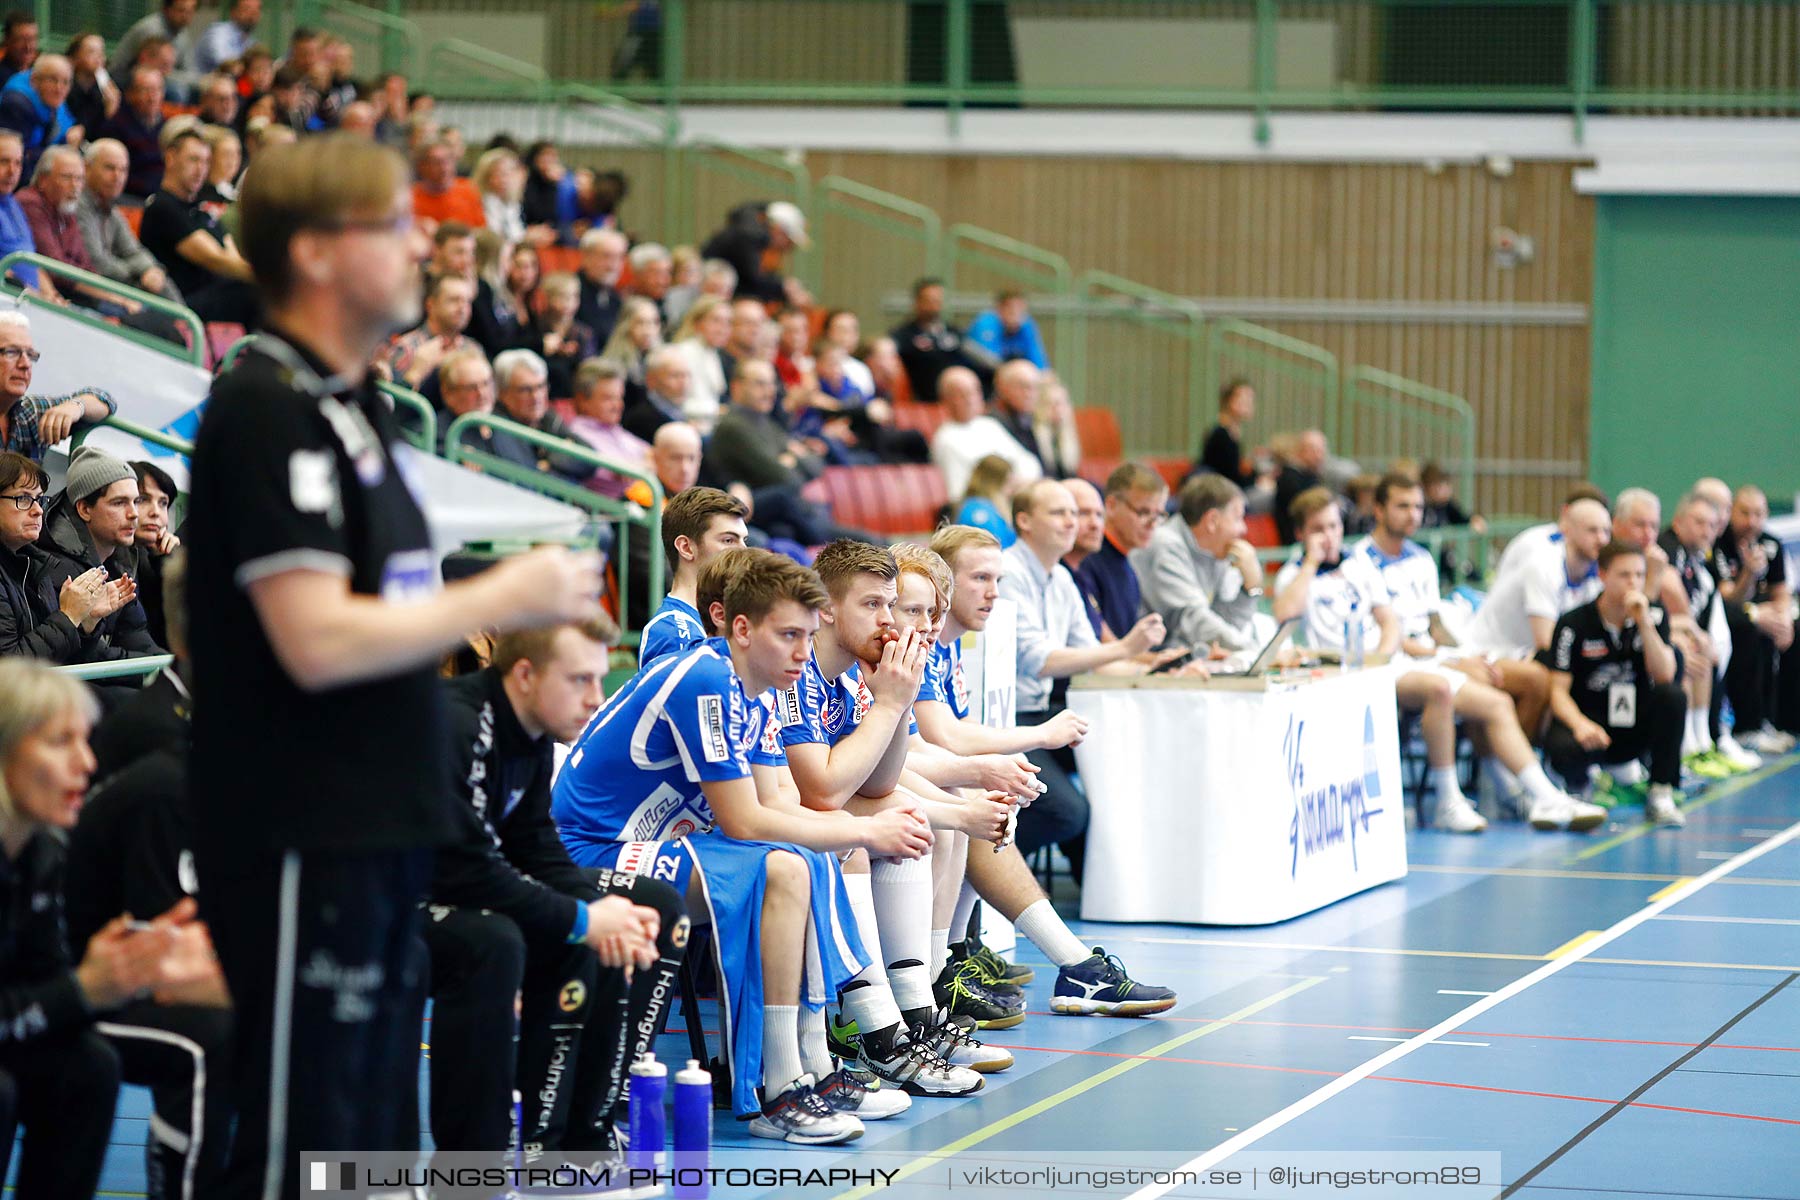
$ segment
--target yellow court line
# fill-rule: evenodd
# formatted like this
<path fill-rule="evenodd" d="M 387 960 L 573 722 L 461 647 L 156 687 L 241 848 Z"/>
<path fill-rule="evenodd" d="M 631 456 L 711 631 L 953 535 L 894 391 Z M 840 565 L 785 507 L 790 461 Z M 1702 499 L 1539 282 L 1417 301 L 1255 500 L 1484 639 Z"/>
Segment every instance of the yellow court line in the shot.
<path fill-rule="evenodd" d="M 1750 773 L 1722 781 L 1710 787 L 1701 798 L 1683 806 L 1683 813 L 1691 814 L 1711 804 L 1736 794 L 1751 785 L 1772 777 L 1794 765 L 1800 756 L 1790 755 Z M 1646 822 L 1588 848 L 1566 860 L 1569 864 L 1585 861 L 1658 830 L 1658 826 Z"/>
<path fill-rule="evenodd" d="M 1679 877 L 1647 898 L 1652 903 L 1663 898 L 1663 897 L 1691 881 L 1692 877 Z"/>
<path fill-rule="evenodd" d="M 888 1187 L 991 1138 L 1183 1045 L 1226 1028 L 1324 981 L 1328 977 L 1311 976 L 1210 1023 L 1151 1048 L 1140 1057 L 1125 1060 L 1090 1077 L 913 1160 L 885 1180 Z M 838 1195 L 834 1200 L 861 1200 L 883 1189 L 867 1185 Z"/>
<path fill-rule="evenodd" d="M 1596 930 L 1589 930 L 1564 943 L 1544 956 L 1546 960 L 1553 960 L 1561 957 L 1573 951 L 1582 945 L 1600 936 L 1602 931 Z"/>

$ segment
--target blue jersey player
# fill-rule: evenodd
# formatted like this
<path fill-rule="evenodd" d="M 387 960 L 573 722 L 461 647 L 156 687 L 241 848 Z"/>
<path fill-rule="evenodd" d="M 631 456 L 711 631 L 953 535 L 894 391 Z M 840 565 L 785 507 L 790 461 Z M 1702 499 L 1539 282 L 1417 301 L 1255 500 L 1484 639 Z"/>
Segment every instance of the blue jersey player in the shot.
<path fill-rule="evenodd" d="M 762 744 L 767 709 L 753 698 L 800 677 L 825 597 L 811 571 L 769 554 L 757 557 L 725 593 L 726 638 L 656 659 L 606 704 L 575 745 L 554 791 L 553 814 L 572 857 L 579 864 L 652 875 L 679 885 L 711 914 L 720 956 L 726 1030 L 734 1063 L 734 1106 L 756 1135 L 807 1144 L 843 1142 L 861 1135 L 861 1121 L 827 1103 L 802 1068 L 798 1031 L 809 924 L 818 954 L 805 1004 L 811 1010 L 865 967 L 864 952 L 854 924 L 837 917 L 850 909 L 832 853 L 862 848 L 884 857 L 918 859 L 929 849 L 930 831 L 910 812 L 888 812 L 869 818 L 822 817 L 760 803 L 750 757 Z"/>
<path fill-rule="evenodd" d="M 670 498 L 663 511 L 661 530 L 666 563 L 671 573 L 669 593 L 640 633 L 639 666 L 644 667 L 661 656 L 691 648 L 706 638 L 706 625 L 695 605 L 698 574 L 707 563 L 726 551 L 744 546 L 746 534 L 744 503 L 727 493 L 709 487 L 691 487 Z"/>

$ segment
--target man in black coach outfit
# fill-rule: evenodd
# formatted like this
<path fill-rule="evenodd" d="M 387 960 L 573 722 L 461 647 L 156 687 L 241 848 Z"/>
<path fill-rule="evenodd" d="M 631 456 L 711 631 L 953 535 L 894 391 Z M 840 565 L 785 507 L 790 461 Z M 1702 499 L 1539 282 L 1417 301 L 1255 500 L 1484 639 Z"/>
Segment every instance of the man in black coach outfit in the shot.
<path fill-rule="evenodd" d="M 347 134 L 329 134 L 265 152 L 239 198 L 241 245 L 261 291 L 269 329 L 215 385 L 195 448 L 189 519 L 191 640 L 195 705 L 191 783 L 201 901 L 235 1004 L 238 1119 L 233 1164 L 254 1170 L 262 1197 L 299 1196 L 300 1153 L 416 1148 L 416 1076 L 424 975 L 420 905 L 432 872 L 434 848 L 449 836 L 445 736 L 434 662 L 471 632 L 585 619 L 598 611 L 598 557 L 554 548 L 519 557 L 457 586 L 442 587 L 425 519 L 396 455 L 393 420 L 366 367 L 390 331 L 416 322 L 419 291 L 406 166 L 393 152 Z"/>

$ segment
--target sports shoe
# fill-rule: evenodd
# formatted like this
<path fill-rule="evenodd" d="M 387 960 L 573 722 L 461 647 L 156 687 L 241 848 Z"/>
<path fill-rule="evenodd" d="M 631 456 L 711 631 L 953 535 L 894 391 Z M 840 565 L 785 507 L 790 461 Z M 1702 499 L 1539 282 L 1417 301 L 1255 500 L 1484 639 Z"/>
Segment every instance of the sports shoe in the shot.
<path fill-rule="evenodd" d="M 948 1010 L 954 1015 L 968 1016 L 982 1029 L 1010 1028 L 1023 1022 L 1025 1005 L 1022 992 L 1016 988 L 1009 989 L 1011 994 L 980 982 L 978 966 L 971 960 L 964 960 L 961 964 L 948 963 L 934 985 L 934 998 L 937 1006 Z"/>
<path fill-rule="evenodd" d="M 1052 1011 L 1065 1014 L 1119 1016 L 1140 1016 L 1165 1011 L 1175 1005 L 1177 998 L 1173 990 L 1139 983 L 1128 976 L 1121 962 L 1096 946 L 1093 955 L 1083 961 L 1060 969 L 1051 1002 Z"/>
<path fill-rule="evenodd" d="M 1759 768 L 1763 762 L 1761 756 L 1746 749 L 1737 743 L 1729 732 L 1722 732 L 1716 743 L 1717 752 L 1736 769 L 1746 772 Z"/>
<path fill-rule="evenodd" d="M 1465 797 L 1459 795 L 1445 798 L 1437 803 L 1433 818 L 1433 827 L 1445 831 L 1455 833 L 1482 833 L 1489 823 L 1474 808 Z"/>
<path fill-rule="evenodd" d="M 1740 735 L 1733 733 L 1741 745 L 1755 752 L 1766 755 L 1783 755 L 1794 749 L 1795 743 L 1793 736 L 1777 730 L 1765 723 L 1762 727 Z"/>
<path fill-rule="evenodd" d="M 1600 770 L 1588 798 L 1594 805 L 1603 809 L 1610 809 L 1619 805 L 1642 805 L 1648 787 L 1648 782 L 1622 783 L 1608 772 Z"/>
<path fill-rule="evenodd" d="M 849 1114 L 835 1110 L 814 1091 L 812 1075 L 803 1075 L 786 1091 L 764 1103 L 760 1114 L 749 1123 L 750 1135 L 805 1145 L 837 1144 L 854 1140 L 862 1136 L 864 1128 L 860 1120 Z"/>
<path fill-rule="evenodd" d="M 1665 787 L 1652 788 L 1646 800 L 1645 813 L 1646 822 L 1667 828 L 1683 828 L 1687 820 L 1678 805 L 1675 792 Z"/>
<path fill-rule="evenodd" d="M 983 973 L 984 981 L 1009 984 L 1020 987 L 1035 980 L 1035 972 L 1031 967 L 1011 962 L 983 944 L 978 935 L 970 933 L 965 942 L 951 946 L 952 960 L 962 956 L 977 963 Z"/>
<path fill-rule="evenodd" d="M 854 1061 L 858 1056 L 860 1044 L 860 1033 L 858 1025 L 854 1019 L 840 1020 L 843 1015 L 840 1011 L 832 1011 L 828 1013 L 826 1034 L 829 1052 L 836 1058 L 846 1061 Z"/>
<path fill-rule="evenodd" d="M 934 1015 L 932 1025 L 913 1030 L 913 1036 L 953 1066 L 965 1067 L 980 1074 L 994 1073 L 1006 1070 L 1015 1063 L 1011 1053 L 1001 1048 L 986 1045 L 974 1036 L 975 1022 L 966 1016 L 952 1016 L 940 1009 Z"/>
<path fill-rule="evenodd" d="M 1699 778 L 1711 780 L 1717 780 L 1727 778 L 1736 772 L 1714 749 L 1687 756 L 1683 761 L 1683 766 Z"/>
<path fill-rule="evenodd" d="M 1606 810 L 1598 805 L 1577 800 L 1563 793 L 1535 799 L 1529 814 L 1530 823 L 1534 829 L 1584 832 L 1602 825 L 1606 819 Z"/>
<path fill-rule="evenodd" d="M 823 1078 L 815 1087 L 815 1093 L 837 1112 L 848 1113 L 863 1121 L 884 1119 L 904 1112 L 911 1107 L 911 1097 L 901 1088 L 883 1088 L 878 1077 L 858 1067 L 845 1065 Z"/>
<path fill-rule="evenodd" d="M 866 1041 L 861 1045 L 859 1059 L 861 1065 L 884 1082 L 915 1096 L 940 1097 L 958 1097 L 981 1090 L 985 1082 L 980 1075 L 967 1067 L 952 1065 L 921 1040 L 906 1035 L 895 1038 L 889 1058 L 880 1058 Z"/>

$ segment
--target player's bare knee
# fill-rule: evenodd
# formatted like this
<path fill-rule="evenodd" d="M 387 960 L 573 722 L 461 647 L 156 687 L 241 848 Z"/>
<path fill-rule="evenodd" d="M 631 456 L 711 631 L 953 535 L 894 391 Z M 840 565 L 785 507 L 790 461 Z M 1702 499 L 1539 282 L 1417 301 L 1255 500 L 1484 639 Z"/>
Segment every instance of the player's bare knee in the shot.
<path fill-rule="evenodd" d="M 804 902 L 808 899 L 810 890 L 810 878 L 806 862 L 791 851 L 779 850 L 770 852 L 766 860 L 766 889 L 771 898 L 787 901 Z"/>

